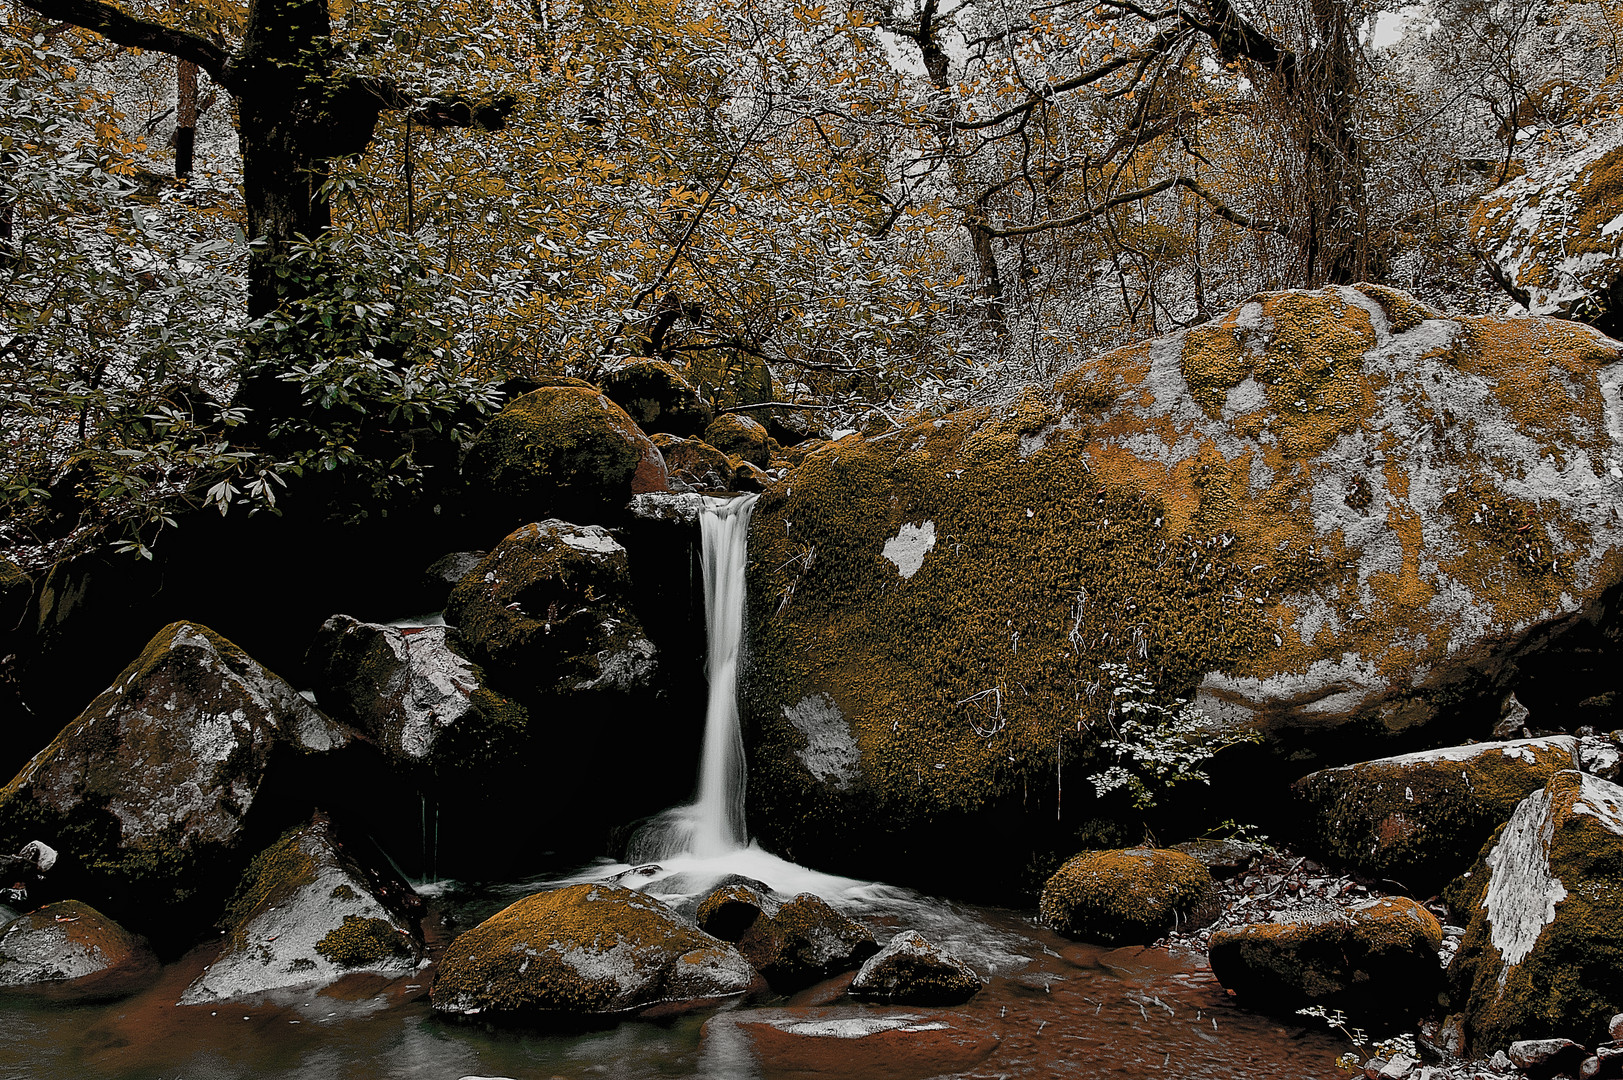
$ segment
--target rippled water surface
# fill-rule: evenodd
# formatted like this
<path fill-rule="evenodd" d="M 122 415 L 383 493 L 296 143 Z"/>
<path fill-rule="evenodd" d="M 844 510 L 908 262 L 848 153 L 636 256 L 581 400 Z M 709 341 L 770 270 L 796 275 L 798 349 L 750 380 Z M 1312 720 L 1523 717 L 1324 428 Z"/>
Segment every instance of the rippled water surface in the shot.
<path fill-rule="evenodd" d="M 823 878 L 820 891 L 885 938 L 903 926 L 919 930 L 991 977 L 987 988 L 967 1005 L 949 1009 L 900 1009 L 835 1002 L 843 983 L 827 984 L 789 999 L 584 1032 L 517 1032 L 441 1023 L 426 1003 L 432 972 L 391 982 L 357 976 L 327 991 L 248 1005 L 182 1008 L 173 1004 L 209 958 L 203 950 L 166 969 L 159 984 L 118 1002 L 87 1005 L 44 1004 L 0 997 L 0 1077 L 36 1080 L 115 1078 L 214 1080 L 284 1077 L 366 1080 L 370 1078 L 647 1078 L 921 1080 L 925 1077 L 1154 1077 L 1298 1080 L 1339 1076 L 1333 1061 L 1342 1048 L 1329 1033 L 1244 1012 L 1232 1004 L 1197 955 L 1137 949 L 1107 950 L 1058 938 L 1015 912 L 953 904 L 897 889 Z M 532 883 L 482 891 L 449 889 L 436 898 L 430 925 L 447 928 L 432 946 L 535 887 Z"/>

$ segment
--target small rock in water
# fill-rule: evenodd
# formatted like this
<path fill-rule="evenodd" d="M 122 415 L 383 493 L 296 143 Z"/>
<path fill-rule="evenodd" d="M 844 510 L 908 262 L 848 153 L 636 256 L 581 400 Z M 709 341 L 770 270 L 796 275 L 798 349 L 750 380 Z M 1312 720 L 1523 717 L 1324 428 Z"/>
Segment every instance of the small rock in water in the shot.
<path fill-rule="evenodd" d="M 1557 1038 L 1553 1039 L 1524 1040 L 1511 1043 L 1508 1050 L 1509 1062 L 1532 1078 L 1546 1078 L 1561 1074 L 1573 1074 L 1590 1054 L 1584 1047 L 1568 1039 Z"/>
<path fill-rule="evenodd" d="M 864 963 L 851 986 L 852 996 L 905 1005 L 950 1005 L 963 1003 L 980 991 L 981 983 L 976 973 L 959 959 L 943 952 L 915 931 L 907 930 L 898 934 L 879 952 Z"/>
<path fill-rule="evenodd" d="M 777 992 L 792 992 L 859 965 L 879 950 L 871 933 L 812 893 L 802 893 L 786 901 L 745 884 L 728 884 L 710 894 L 698 907 L 697 921 L 701 929 L 725 941 L 735 942 L 740 952 Z"/>

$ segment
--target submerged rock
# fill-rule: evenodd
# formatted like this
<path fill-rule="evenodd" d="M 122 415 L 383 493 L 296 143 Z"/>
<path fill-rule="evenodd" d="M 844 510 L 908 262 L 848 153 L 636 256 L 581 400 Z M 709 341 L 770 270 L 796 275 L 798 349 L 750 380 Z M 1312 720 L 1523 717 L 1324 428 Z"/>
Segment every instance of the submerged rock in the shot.
<path fill-rule="evenodd" d="M 1448 970 L 1454 1008 L 1460 1014 L 1471 1051 L 1479 1056 L 1517 1040 L 1575 1037 L 1593 1045 L 1604 1039 L 1609 1018 L 1623 1008 L 1623 921 L 1618 915 L 1623 899 L 1623 787 L 1572 770 L 1557 773 L 1542 790 L 1524 799 L 1473 869 L 1444 895 L 1457 915 L 1469 919 L 1459 953 Z"/>
<path fill-rule="evenodd" d="M 221 923 L 226 936 L 221 955 L 186 989 L 179 1004 L 194 1005 L 259 994 L 280 988 L 327 985 L 347 974 L 361 972 L 394 976 L 412 973 L 423 955 L 422 942 L 413 911 L 421 912 L 421 903 L 406 885 L 375 870 L 369 871 L 338 843 L 329 821 L 319 817 L 309 825 L 288 833 L 252 861 Z"/>
<path fill-rule="evenodd" d="M 757 1060 L 773 1075 L 820 1077 L 862 1076 L 916 1078 L 964 1074 L 986 1059 L 1001 1043 L 997 1032 L 985 1021 L 960 1013 L 938 1011 L 924 1012 L 837 1007 L 758 1009 L 721 1014 L 705 1022 L 702 1041 L 720 1061 Z"/>
<path fill-rule="evenodd" d="M 1209 323 L 1089 358 L 1054 384 L 1001 405 L 919 420 L 872 440 L 851 435 L 815 451 L 760 498 L 750 536 L 751 665 L 742 685 L 750 740 L 752 817 L 765 843 L 805 861 L 849 866 L 864 847 L 871 866 L 899 845 L 873 823 L 906 829 L 911 851 L 941 836 L 941 857 L 1023 860 L 1002 830 L 941 829 L 943 814 L 986 820 L 994 811 L 1079 806 L 1059 791 L 1085 775 L 1112 701 L 1099 665 L 1127 659 L 1169 697 L 1190 697 L 1217 726 L 1260 728 L 1279 771 L 1374 756 L 1395 740 L 1453 742 L 1487 729 L 1478 705 L 1516 691 L 1538 727 L 1611 687 L 1615 647 L 1568 642 L 1590 631 L 1623 555 L 1623 524 L 1610 510 L 1623 461 L 1622 345 L 1584 326 L 1556 319 L 1448 317 L 1398 292 L 1373 286 L 1261 294 Z M 826 696 L 859 752 L 854 781 L 842 787 L 814 775 L 799 758 L 807 742 L 788 714 Z M 1257 773 L 1249 769 L 1221 797 L 1251 798 Z"/>
<path fill-rule="evenodd" d="M 1473 744 L 1368 761 L 1313 773 L 1296 782 L 1292 790 L 1309 812 L 1305 832 L 1323 853 L 1374 878 L 1395 879 L 1420 895 L 1429 895 L 1464 869 L 1496 827 L 1506 821 L 1523 798 L 1542 787 L 1555 772 L 1576 767 L 1578 745 L 1572 736 Z"/>
<path fill-rule="evenodd" d="M 1330 906 L 1285 914 L 1279 922 L 1256 923 L 1218 931 L 1211 938 L 1209 953 L 1213 974 L 1248 1007 L 1287 1014 L 1310 1005 L 1342 1010 L 1356 1018 L 1384 1021 L 1417 1014 L 1435 1006 L 1443 976 L 1437 957 L 1444 933 L 1436 917 L 1409 899 L 1388 897 L 1341 908 Z"/>
<path fill-rule="evenodd" d="M 602 381 L 603 392 L 626 412 L 642 430 L 651 434 L 664 433 L 680 437 L 698 435 L 706 429 L 714 418 L 713 411 L 693 386 L 672 366 L 661 361 L 644 359 L 631 361 L 609 372 Z M 679 467 L 667 460 L 673 469 Z"/>
<path fill-rule="evenodd" d="M 723 940 L 736 943 L 739 951 L 776 991 L 788 994 L 844 971 L 855 969 L 880 949 L 872 933 L 812 893 L 802 893 L 786 900 L 747 884 L 735 883 L 719 887 L 701 902 L 695 918 L 701 928 Z"/>
<path fill-rule="evenodd" d="M 1038 908 L 1043 923 L 1067 936 L 1109 944 L 1144 944 L 1154 941 L 1175 927 L 1211 888 L 1212 878 L 1207 868 L 1191 856 L 1171 850 L 1136 848 L 1081 853 L 1068 861 L 1045 883 Z"/>
<path fill-rule="evenodd" d="M 105 894 L 120 917 L 146 930 L 143 919 L 163 920 L 172 906 L 227 885 L 249 814 L 261 789 L 277 770 L 297 772 L 300 758 L 344 747 L 351 736 L 230 642 L 202 626 L 181 622 L 163 628 L 111 686 L 0 792 L 0 851 L 37 838 L 62 852 L 54 875 Z"/>
<path fill-rule="evenodd" d="M 660 453 L 627 414 L 607 397 L 588 386 L 559 386 L 537 389 L 510 402 L 475 438 L 463 467 L 463 476 L 483 515 L 496 527 L 509 529 L 522 522 L 555 515 L 589 522 L 618 518 L 634 494 L 667 490 L 669 481 Z"/>
<path fill-rule="evenodd" d="M 0 988 L 47 990 L 54 996 L 85 997 L 127 993 L 139 988 L 156 974 L 160 965 L 145 940 L 129 932 L 91 906 L 74 900 L 52 903 L 0 925 Z"/>
<path fill-rule="evenodd" d="M 662 1004 L 709 1001 L 743 994 L 758 982 L 754 972 L 735 948 L 687 923 L 656 898 L 613 884 L 582 884 L 526 897 L 455 939 L 441 962 L 432 993 L 433 1008 L 447 1015 L 503 1019 L 622 1014 Z"/>
<path fill-rule="evenodd" d="M 369 733 L 397 766 L 443 772 L 481 770 L 511 755 L 527 736 L 528 716 L 522 705 L 489 689 L 483 671 L 469 660 L 454 628 L 443 626 L 404 628 L 368 623 L 337 614 L 324 623 L 307 657 L 321 702 L 337 716 Z"/>
<path fill-rule="evenodd" d="M 879 952 L 863 963 L 850 987 L 853 996 L 892 1004 L 938 1006 L 961 1004 L 979 992 L 982 984 L 975 972 L 960 960 L 942 951 L 916 931 L 908 930 L 898 934 Z"/>
<path fill-rule="evenodd" d="M 506 685 L 533 695 L 567 695 L 585 691 L 638 691 L 652 687 L 658 668 L 657 651 L 630 610 L 631 578 L 626 550 L 605 529 L 552 519 L 524 526 L 507 537 L 454 588 L 448 603 L 445 619 L 454 624 L 477 658 L 499 672 Z"/>

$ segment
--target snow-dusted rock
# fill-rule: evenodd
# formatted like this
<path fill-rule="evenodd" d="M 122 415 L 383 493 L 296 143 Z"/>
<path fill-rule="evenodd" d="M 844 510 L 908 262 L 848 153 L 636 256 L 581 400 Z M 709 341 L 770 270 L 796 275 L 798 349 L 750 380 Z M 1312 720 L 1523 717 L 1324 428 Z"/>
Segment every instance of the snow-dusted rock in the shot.
<path fill-rule="evenodd" d="M 834 909 L 816 894 L 802 893 L 787 899 L 740 882 L 718 887 L 700 903 L 696 917 L 699 926 L 720 939 L 736 943 L 739 951 L 776 991 L 788 994 L 841 972 L 856 969 L 880 948 L 869 930 Z"/>
<path fill-rule="evenodd" d="M 522 706 L 488 688 L 483 671 L 468 659 L 454 629 L 445 626 L 397 627 L 361 622 L 348 616 L 336 614 L 323 625 L 309 652 L 309 667 L 315 674 L 319 699 L 334 715 L 367 731 L 396 763 L 410 767 L 431 767 L 440 772 L 483 763 L 511 752 L 527 735 L 528 716 Z"/>
<path fill-rule="evenodd" d="M 1306 833 L 1329 856 L 1374 877 L 1394 879 L 1425 896 L 1465 869 L 1495 828 L 1508 819 L 1522 799 L 1541 788 L 1556 772 L 1577 768 L 1577 740 L 1570 735 L 1549 738 L 1470 744 L 1374 760 L 1316 772 L 1300 779 L 1292 789 L 1309 814 Z"/>
<path fill-rule="evenodd" d="M 1471 1051 L 1479 1056 L 1517 1040 L 1567 1037 L 1593 1045 L 1605 1039 L 1609 1018 L 1623 1008 L 1623 921 L 1618 914 L 1623 901 L 1623 787 L 1577 771 L 1563 771 L 1522 802 L 1471 872 L 1445 894 L 1452 910 L 1469 918 L 1460 952 L 1449 968 L 1454 1007 L 1461 1015 Z"/>
<path fill-rule="evenodd" d="M 208 891 L 220 873 L 233 870 L 246 819 L 271 768 L 297 769 L 300 757 L 341 749 L 352 736 L 234 645 L 203 626 L 181 622 L 163 628 L 116 681 L 0 792 L 0 850 L 12 850 L 36 838 L 59 850 L 63 860 L 52 876 L 73 875 L 116 898 L 119 918 L 145 931 L 143 916 L 163 917 L 171 906 Z"/>
<path fill-rule="evenodd" d="M 749 964 L 732 946 L 697 929 L 656 898 L 613 884 L 582 884 L 525 897 L 454 940 L 440 964 L 432 994 L 432 1006 L 443 1014 L 498 1019 L 554 1014 L 585 1016 L 632 1012 L 659 1005 L 716 1000 L 741 994 L 759 983 Z"/>
<path fill-rule="evenodd" d="M 222 922 L 226 936 L 221 954 L 185 991 L 179 1004 L 194 1005 L 257 995 L 283 988 L 327 985 L 355 971 L 397 976 L 413 972 L 422 956 L 421 936 L 410 910 L 422 906 L 406 885 L 362 867 L 336 840 L 330 822 L 319 817 L 309 825 L 288 833 L 252 861 Z"/>
<path fill-rule="evenodd" d="M 1471 222 L 1472 239 L 1489 255 L 1511 288 L 1534 315 L 1554 315 L 1597 323 L 1616 333 L 1623 310 L 1623 123 L 1614 122 L 1582 127 L 1525 173 L 1485 195 Z"/>
<path fill-rule="evenodd" d="M 96 996 L 133 990 L 157 972 L 159 964 L 146 942 L 86 903 L 65 901 L 47 905 L 0 925 L 0 987 L 49 990 L 55 995 Z"/>

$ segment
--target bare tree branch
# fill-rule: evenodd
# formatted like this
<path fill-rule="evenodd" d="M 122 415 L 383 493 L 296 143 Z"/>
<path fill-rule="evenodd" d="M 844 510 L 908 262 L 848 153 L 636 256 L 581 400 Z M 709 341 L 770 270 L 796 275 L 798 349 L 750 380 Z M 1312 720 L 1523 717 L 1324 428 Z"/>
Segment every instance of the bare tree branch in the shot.
<path fill-rule="evenodd" d="M 26 7 L 45 17 L 89 29 L 122 46 L 152 50 L 192 62 L 205 71 L 219 84 L 234 92 L 239 89 L 230 67 L 231 55 L 224 49 L 202 36 L 129 15 L 113 5 L 99 0 L 20 0 Z"/>
<path fill-rule="evenodd" d="M 1002 228 L 984 227 L 989 235 L 997 237 L 1015 237 L 1078 226 L 1096 219 L 1114 208 L 1147 199 L 1175 187 L 1181 187 L 1191 191 L 1208 204 L 1216 215 L 1243 228 L 1264 232 L 1273 232 L 1285 235 L 1288 231 L 1283 224 L 1265 220 L 1256 220 L 1231 209 L 1195 179 L 1178 174 L 1144 187 L 1121 193 L 1096 206 L 1069 216 L 1032 224 Z"/>

